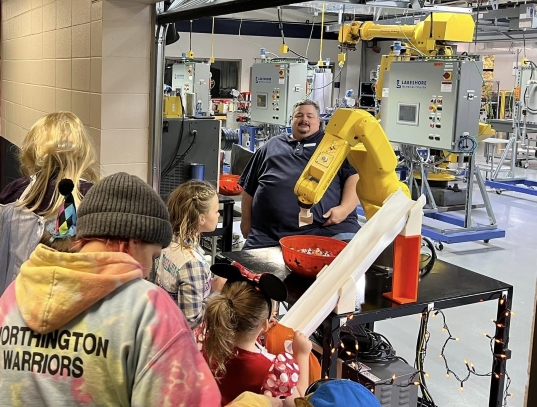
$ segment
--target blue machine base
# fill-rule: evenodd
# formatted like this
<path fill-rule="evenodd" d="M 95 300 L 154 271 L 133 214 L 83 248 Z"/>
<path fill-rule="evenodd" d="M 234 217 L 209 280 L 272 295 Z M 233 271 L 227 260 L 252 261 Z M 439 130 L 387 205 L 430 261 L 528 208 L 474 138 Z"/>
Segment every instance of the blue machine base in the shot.
<path fill-rule="evenodd" d="M 497 228 L 492 230 L 470 231 L 464 231 L 452 233 L 443 233 L 439 230 L 433 229 L 424 225 L 422 228 L 422 235 L 438 242 L 449 243 L 459 243 L 475 241 L 487 241 L 498 238 L 502 238 L 506 235 L 505 230 Z M 426 217 L 433 219 L 458 227 L 464 227 L 464 219 L 446 213 L 442 213 L 433 213 L 425 214 Z M 478 226 L 484 226 L 479 224 L 478 224 Z"/>
<path fill-rule="evenodd" d="M 502 180 L 500 181 L 486 181 L 486 186 L 500 190 L 504 190 L 518 192 L 531 195 L 537 196 L 537 189 L 532 189 L 537 187 L 537 181 L 522 179 Z"/>
<path fill-rule="evenodd" d="M 462 231 L 458 233 L 443 233 L 439 230 L 422 225 L 422 235 L 431 239 L 436 242 L 449 243 L 447 244 L 477 241 L 487 241 L 498 238 L 502 238 L 506 235 L 505 230 L 497 228 L 492 230 L 474 231 Z M 445 223 L 451 225 L 459 227 L 464 227 L 464 219 L 446 213 L 442 213 L 433 213 L 425 214 L 425 216 Z M 363 208 L 360 205 L 357 209 L 357 215 L 364 216 Z"/>
<path fill-rule="evenodd" d="M 244 133 L 248 133 L 249 143 L 249 150 L 255 153 L 256 137 L 257 131 L 261 128 L 257 126 L 241 125 L 239 129 L 239 145 L 243 146 L 243 135 Z"/>

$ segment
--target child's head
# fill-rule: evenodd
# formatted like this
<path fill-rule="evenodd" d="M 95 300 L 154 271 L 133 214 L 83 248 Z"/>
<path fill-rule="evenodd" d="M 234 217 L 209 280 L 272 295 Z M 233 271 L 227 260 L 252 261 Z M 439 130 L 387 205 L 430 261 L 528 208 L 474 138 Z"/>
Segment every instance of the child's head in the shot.
<path fill-rule="evenodd" d="M 215 189 L 209 182 L 192 180 L 182 184 L 172 192 L 168 199 L 168 208 L 170 215 L 170 219 L 174 234 L 177 238 L 178 243 L 183 247 L 188 247 L 198 240 L 201 232 L 213 232 L 217 227 L 219 215 L 219 200 Z"/>
<path fill-rule="evenodd" d="M 159 257 L 163 248 L 167 247 L 172 240 L 172 229 L 169 220 L 169 214 L 165 204 L 160 197 L 146 182 L 135 176 L 124 173 L 116 173 L 105 178 L 92 187 L 85 196 L 77 212 L 76 236 L 77 240 L 77 247 L 82 251 L 120 252 L 127 253 L 140 264 L 144 278 L 149 277 L 155 259 Z"/>
<path fill-rule="evenodd" d="M 49 231 L 45 230 L 41 239 L 40 243 L 53 249 L 59 252 L 69 253 L 76 252 L 75 239 L 74 237 L 71 237 L 63 239 L 55 239 Z"/>
<path fill-rule="evenodd" d="M 36 176 L 36 181 L 29 193 L 21 203 L 32 211 L 36 209 L 42 204 L 50 179 L 60 180 L 66 178 L 72 179 L 75 184 L 74 197 L 82 199 L 77 186 L 82 178 L 94 184 L 99 178 L 99 172 L 95 149 L 91 140 L 79 118 L 71 112 L 58 112 L 45 115 L 34 124 L 23 141 L 19 156 L 22 173 L 27 176 Z M 56 191 L 47 210 L 43 215 L 47 218 L 55 216 L 63 198 Z"/>
<path fill-rule="evenodd" d="M 269 304 L 264 294 L 251 283 L 246 281 L 226 282 L 220 294 L 210 299 L 205 314 L 205 325 L 209 333 L 205 341 L 204 349 L 210 366 L 217 377 L 225 372 L 225 364 L 232 355 L 234 347 L 238 342 L 255 341 L 261 332 L 268 329 L 270 314 Z"/>

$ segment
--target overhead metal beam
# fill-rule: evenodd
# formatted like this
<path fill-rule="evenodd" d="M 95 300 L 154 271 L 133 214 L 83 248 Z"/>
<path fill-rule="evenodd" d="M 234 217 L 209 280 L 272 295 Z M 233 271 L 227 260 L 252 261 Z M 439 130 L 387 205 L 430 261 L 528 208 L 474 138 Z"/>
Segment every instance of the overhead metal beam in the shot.
<path fill-rule="evenodd" d="M 292 0 L 264 0 L 261 6 L 258 0 L 217 0 L 211 3 L 206 3 L 202 5 L 184 8 L 179 8 L 165 12 L 157 16 L 157 24 L 166 24 L 180 21 L 198 19 L 197 18 L 218 16 L 256 10 L 263 8 L 268 8 L 289 5 L 297 2 Z"/>
<path fill-rule="evenodd" d="M 519 18 L 521 13 L 521 12 L 525 12 L 528 7 L 533 7 L 536 3 L 530 3 L 526 4 L 518 4 L 513 7 L 502 8 L 497 10 L 485 10 L 474 13 L 474 19 L 476 19 L 479 14 L 479 20 L 486 19 L 484 20 L 500 19 Z"/>

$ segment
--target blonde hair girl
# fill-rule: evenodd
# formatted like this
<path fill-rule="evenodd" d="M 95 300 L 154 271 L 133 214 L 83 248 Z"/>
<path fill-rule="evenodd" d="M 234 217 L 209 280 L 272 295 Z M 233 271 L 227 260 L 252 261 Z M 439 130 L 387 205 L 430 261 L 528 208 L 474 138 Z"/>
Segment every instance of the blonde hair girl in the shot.
<path fill-rule="evenodd" d="M 66 178 L 71 179 L 75 185 L 73 195 L 78 205 L 84 194 L 100 178 L 95 150 L 90 138 L 79 118 L 71 112 L 58 112 L 48 114 L 37 121 L 31 128 L 23 142 L 19 153 L 20 168 L 25 178 L 17 180 L 7 186 L 0 197 L 0 203 L 8 203 L 18 201 L 18 205 L 25 207 L 48 220 L 55 217 L 62 202 L 63 198 L 55 186 L 58 181 Z"/>
<path fill-rule="evenodd" d="M 45 115 L 34 124 L 23 141 L 19 154 L 20 168 L 24 176 L 11 182 L 0 194 L 0 218 L 4 219 L 3 233 L 0 232 L 0 251 L 11 254 L 0 258 L 0 294 L 11 281 L 18 275 L 20 267 L 39 243 L 39 238 L 43 233 L 48 224 L 54 222 L 64 198 L 59 191 L 57 185 L 62 179 L 70 179 L 74 182 L 73 196 L 77 207 L 81 199 L 98 179 L 98 168 L 96 154 L 90 138 L 86 132 L 82 123 L 77 116 L 69 112 L 58 112 Z"/>
<path fill-rule="evenodd" d="M 210 265 L 205 258 L 205 254 L 199 243 L 201 233 L 214 231 L 217 227 L 219 216 L 219 201 L 216 191 L 212 185 L 206 182 L 192 180 L 181 185 L 173 191 L 168 200 L 168 208 L 174 236 L 172 243 L 168 248 L 164 249 L 156 264 L 156 284 L 165 290 L 176 302 L 185 315 L 192 329 L 198 328 L 203 318 L 206 306 L 206 302 L 212 292 L 219 291 L 224 282 L 220 279 L 213 279 L 210 270 Z"/>

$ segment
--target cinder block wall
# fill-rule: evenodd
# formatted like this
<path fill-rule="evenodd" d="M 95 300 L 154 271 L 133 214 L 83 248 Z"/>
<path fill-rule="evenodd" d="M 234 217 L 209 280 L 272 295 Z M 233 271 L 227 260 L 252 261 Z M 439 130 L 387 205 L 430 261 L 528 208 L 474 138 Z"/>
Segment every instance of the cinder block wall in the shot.
<path fill-rule="evenodd" d="M 14 145 L 19 145 L 34 122 L 46 113 L 67 109 L 78 115 L 89 131 L 98 149 L 103 176 L 123 170 L 147 180 L 148 171 L 150 52 L 152 34 L 151 5 L 111 0 L 2 0 L 1 43 L 1 136 Z"/>

